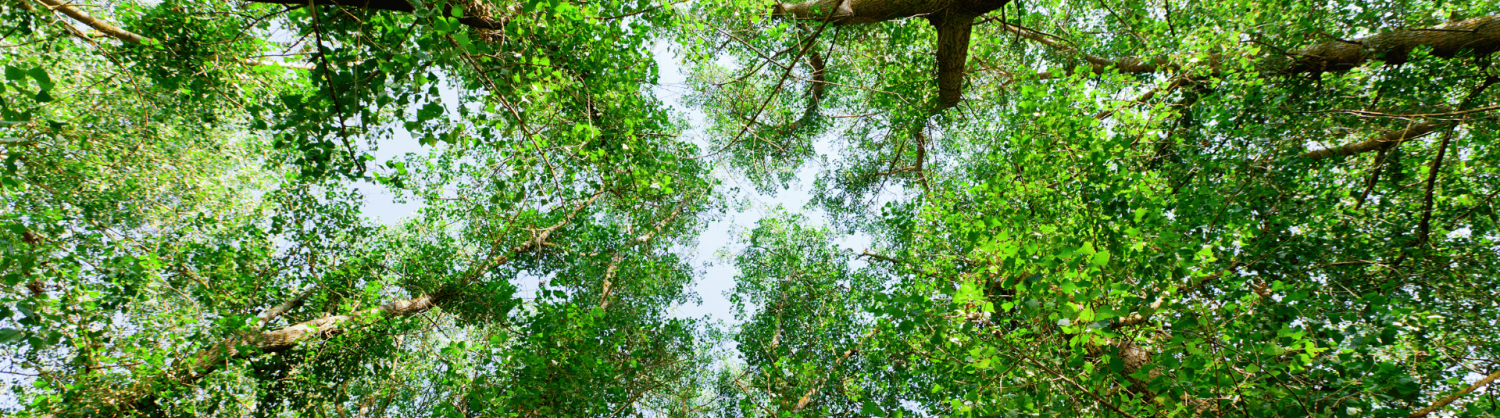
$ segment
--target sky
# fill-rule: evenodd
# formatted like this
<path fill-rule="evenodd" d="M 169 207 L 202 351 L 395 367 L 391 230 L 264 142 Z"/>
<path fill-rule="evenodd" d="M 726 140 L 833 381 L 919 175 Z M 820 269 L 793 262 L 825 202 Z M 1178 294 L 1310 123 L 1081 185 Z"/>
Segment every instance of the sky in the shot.
<path fill-rule="evenodd" d="M 747 183 L 725 170 L 715 170 L 727 187 L 741 184 L 737 198 L 751 202 L 744 211 L 728 214 L 708 224 L 699 237 L 697 247 L 686 249 L 692 253 L 692 262 L 700 273 L 692 283 L 692 290 L 702 299 L 700 304 L 675 307 L 673 314 L 678 317 L 704 318 L 730 325 L 738 324 L 727 295 L 733 289 L 737 268 L 719 255 L 738 251 L 734 238 L 745 233 L 778 206 L 791 213 L 801 213 L 821 224 L 824 217 L 820 211 L 808 206 L 812 196 L 810 188 L 819 167 L 811 162 L 799 170 L 796 182 L 790 188 L 770 194 L 759 193 Z M 662 101 L 687 119 L 690 127 L 683 137 L 705 145 L 709 142 L 704 136 L 705 116 L 683 103 L 684 96 L 689 93 L 686 71 L 670 44 L 663 40 L 652 47 L 652 55 L 659 68 L 659 83 L 651 89 Z M 365 198 L 363 212 L 368 219 L 381 224 L 393 224 L 413 215 L 422 206 L 417 203 L 401 203 L 383 186 L 365 182 L 358 186 Z M 395 137 L 381 141 L 375 155 L 378 161 L 386 161 L 410 153 L 425 154 L 432 148 L 420 145 L 400 128 Z M 867 248 L 871 240 L 863 236 L 847 236 L 835 243 L 856 253 Z M 538 278 L 533 277 L 517 283 L 522 294 L 535 292 Z M 444 103 L 459 103 L 457 92 L 448 87 L 439 92 Z M 820 155 L 832 152 L 831 139 L 822 137 L 816 146 Z"/>

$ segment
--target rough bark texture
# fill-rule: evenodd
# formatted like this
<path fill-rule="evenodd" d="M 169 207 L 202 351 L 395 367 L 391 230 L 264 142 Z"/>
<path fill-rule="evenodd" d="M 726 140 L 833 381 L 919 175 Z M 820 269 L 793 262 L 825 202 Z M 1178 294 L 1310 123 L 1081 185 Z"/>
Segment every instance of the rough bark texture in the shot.
<path fill-rule="evenodd" d="M 1387 150 L 1406 141 L 1424 136 L 1445 127 L 1450 126 L 1452 122 L 1430 122 L 1412 125 L 1404 129 L 1393 131 L 1368 140 L 1337 147 L 1305 152 L 1302 157 L 1312 160 L 1319 160 L 1339 156 L 1350 156 L 1368 152 Z"/>
<path fill-rule="evenodd" d="M 1411 52 L 1419 47 L 1431 47 L 1430 54 L 1439 57 L 1453 57 L 1466 50 L 1472 51 L 1474 55 L 1487 55 L 1500 49 L 1500 15 L 1453 22 L 1428 28 L 1395 31 L 1350 41 L 1340 40 L 1330 41 L 1306 48 L 1295 53 L 1289 70 L 1296 73 L 1309 72 L 1346 71 L 1376 58 L 1388 64 L 1400 64 L 1408 61 Z"/>
<path fill-rule="evenodd" d="M 937 110 L 955 106 L 961 99 L 969 42 L 973 23 L 976 18 L 1004 6 L 1010 0 L 815 0 L 796 4 L 780 3 L 774 6 L 772 12 L 773 16 L 810 20 L 827 21 L 831 24 L 866 24 L 913 17 L 926 17 L 937 31 L 938 43 L 936 50 L 938 69 L 939 99 Z"/>
<path fill-rule="evenodd" d="M 829 24 L 865 24 L 910 17 L 936 12 L 946 1 L 940 0 L 816 0 L 793 4 L 780 3 L 774 6 L 772 15 L 808 20 L 829 20 Z"/>
<path fill-rule="evenodd" d="M 965 15 L 945 16 L 938 15 L 929 19 L 937 31 L 937 54 L 939 97 L 942 108 L 955 106 L 960 102 L 962 93 L 972 26 L 974 17 Z"/>
<path fill-rule="evenodd" d="M 1467 51 L 1476 56 L 1488 55 L 1500 49 L 1500 15 L 1464 20 L 1426 28 L 1393 31 L 1368 37 L 1351 40 L 1335 40 L 1321 43 L 1292 52 L 1288 56 L 1269 59 L 1260 67 L 1264 72 L 1285 74 L 1339 72 L 1347 71 L 1373 60 L 1382 60 L 1388 64 L 1401 64 L 1408 61 L 1413 50 L 1422 47 L 1430 47 L 1430 56 L 1450 58 Z M 1004 23 L 1005 29 L 1025 38 L 1067 52 L 1077 53 L 1085 63 L 1068 68 L 1063 72 L 1070 73 L 1086 68 L 1096 72 L 1103 72 L 1112 67 L 1125 74 L 1146 74 L 1179 67 L 1163 60 L 1134 57 L 1111 59 L 1084 54 L 1044 34 L 1028 29 Z M 1216 55 L 1208 57 L 1207 65 L 1216 68 L 1223 57 Z M 1056 74 L 1044 74 L 1044 79 Z"/>

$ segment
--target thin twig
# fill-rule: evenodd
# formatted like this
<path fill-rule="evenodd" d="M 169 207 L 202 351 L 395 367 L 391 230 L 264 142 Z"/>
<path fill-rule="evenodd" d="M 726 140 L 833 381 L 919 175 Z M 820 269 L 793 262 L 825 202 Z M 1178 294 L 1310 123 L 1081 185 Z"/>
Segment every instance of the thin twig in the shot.
<path fill-rule="evenodd" d="M 308 5 L 317 44 L 317 55 L 323 66 L 323 74 L 332 100 L 334 104 L 334 109 L 339 125 L 339 136 L 349 155 L 352 163 L 356 165 L 362 177 L 365 173 L 365 164 L 356 155 L 348 136 L 344 114 L 331 73 L 333 67 L 327 59 L 319 22 L 316 1 L 309 0 Z"/>
<path fill-rule="evenodd" d="M 796 68 L 796 64 L 815 46 L 815 41 L 827 27 L 833 16 L 831 13 L 822 23 L 799 50 L 797 56 L 792 59 L 792 64 L 787 66 L 777 85 L 770 94 L 761 104 L 754 115 L 750 119 L 750 123 L 745 124 L 739 131 L 732 140 L 719 149 L 709 155 L 694 157 L 695 160 L 718 154 L 737 143 L 755 122 L 769 104 L 783 88 L 790 77 L 792 70 Z"/>

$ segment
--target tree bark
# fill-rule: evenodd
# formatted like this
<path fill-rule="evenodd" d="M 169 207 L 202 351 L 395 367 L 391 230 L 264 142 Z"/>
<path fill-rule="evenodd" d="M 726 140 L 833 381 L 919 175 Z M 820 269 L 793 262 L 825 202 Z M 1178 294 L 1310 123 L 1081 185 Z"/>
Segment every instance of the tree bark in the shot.
<path fill-rule="evenodd" d="M 1350 41 L 1335 40 L 1308 47 L 1294 53 L 1289 71 L 1294 73 L 1317 72 L 1338 72 L 1350 70 L 1372 60 L 1379 59 L 1388 64 L 1400 64 L 1408 61 L 1412 51 L 1420 47 L 1431 47 L 1430 54 L 1437 57 L 1451 58 L 1466 50 L 1472 51 L 1475 56 L 1487 55 L 1500 49 L 1500 14 L 1449 23 L 1427 28 L 1394 31 Z"/>
<path fill-rule="evenodd" d="M 876 23 L 890 20 L 904 18 L 935 12 L 943 2 L 934 0 L 815 0 L 795 4 L 779 3 L 773 6 L 773 16 L 784 17 L 805 20 L 829 21 L 831 25 Z"/>
<path fill-rule="evenodd" d="M 959 15 L 955 16 L 945 16 L 929 18 L 937 32 L 937 60 L 940 108 L 954 107 L 961 101 L 969 46 L 974 16 Z"/>
<path fill-rule="evenodd" d="M 51 10 L 61 13 L 106 35 L 124 42 L 138 44 L 142 42 L 143 37 L 139 35 L 122 29 L 93 17 L 86 13 L 69 5 L 62 0 L 37 0 Z"/>
<path fill-rule="evenodd" d="M 1367 152 L 1387 150 L 1398 145 L 1403 142 L 1424 136 L 1453 124 L 1449 122 L 1428 122 L 1410 126 L 1404 129 L 1389 132 L 1368 140 L 1336 147 L 1306 152 L 1301 156 L 1310 160 L 1319 160 L 1339 156 L 1352 156 Z"/>
<path fill-rule="evenodd" d="M 1282 74 L 1344 72 L 1362 65 L 1372 60 L 1382 60 L 1387 64 L 1401 64 L 1409 61 L 1411 52 L 1422 47 L 1429 47 L 1431 56 L 1450 58 L 1469 50 L 1475 56 L 1487 55 L 1500 50 L 1500 14 L 1447 23 L 1427 28 L 1399 30 L 1352 40 L 1335 40 L 1321 43 L 1291 52 L 1286 56 L 1271 58 L 1261 64 L 1263 72 Z M 1097 73 L 1112 67 L 1125 74 L 1147 74 L 1180 67 L 1164 60 L 1133 57 L 1110 59 L 1084 54 L 1041 33 L 1005 23 L 1007 30 L 1027 39 L 1067 52 L 1078 53 L 1086 64 L 1068 68 L 1065 72 L 1071 73 L 1086 66 Z M 1208 58 L 1208 65 L 1216 69 L 1223 56 L 1211 54 Z"/>
<path fill-rule="evenodd" d="M 935 111 L 955 106 L 961 99 L 968 49 L 973 22 L 978 17 L 1006 5 L 1010 0 L 814 0 L 796 4 L 780 3 L 773 6 L 772 16 L 796 19 L 826 21 L 832 25 L 866 24 L 913 17 L 925 16 L 937 31 L 937 42 L 936 51 L 938 71 L 939 101 Z"/>

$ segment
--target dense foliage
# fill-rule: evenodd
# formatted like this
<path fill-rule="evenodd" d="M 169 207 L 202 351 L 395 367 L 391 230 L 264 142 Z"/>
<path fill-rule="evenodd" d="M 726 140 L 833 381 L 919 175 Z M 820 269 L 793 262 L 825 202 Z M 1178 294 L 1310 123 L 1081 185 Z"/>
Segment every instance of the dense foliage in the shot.
<path fill-rule="evenodd" d="M 1499 95 L 1492 53 L 1500 49 L 1500 5 L 1491 1 L 1219 1 L 812 0 L 805 2 L 638 0 L 105 1 L 7 0 L 0 2 L 0 249 L 0 369 L 8 386 L 0 407 L 17 416 L 663 416 L 1500 417 L 1500 204 Z M 815 174 L 808 208 L 775 208 L 737 236 L 723 259 L 736 268 L 728 322 L 677 315 L 676 307 L 698 303 L 694 284 L 711 280 L 695 255 L 748 190 L 768 195 L 796 184 L 799 173 Z M 388 225 L 372 221 L 363 191 L 385 190 L 422 209 Z M 663 64 L 688 72 L 687 116 L 657 95 Z M 393 157 L 379 150 L 410 137 L 423 151 Z M 869 238 L 871 248 L 852 251 L 838 244 L 849 235 Z"/>

